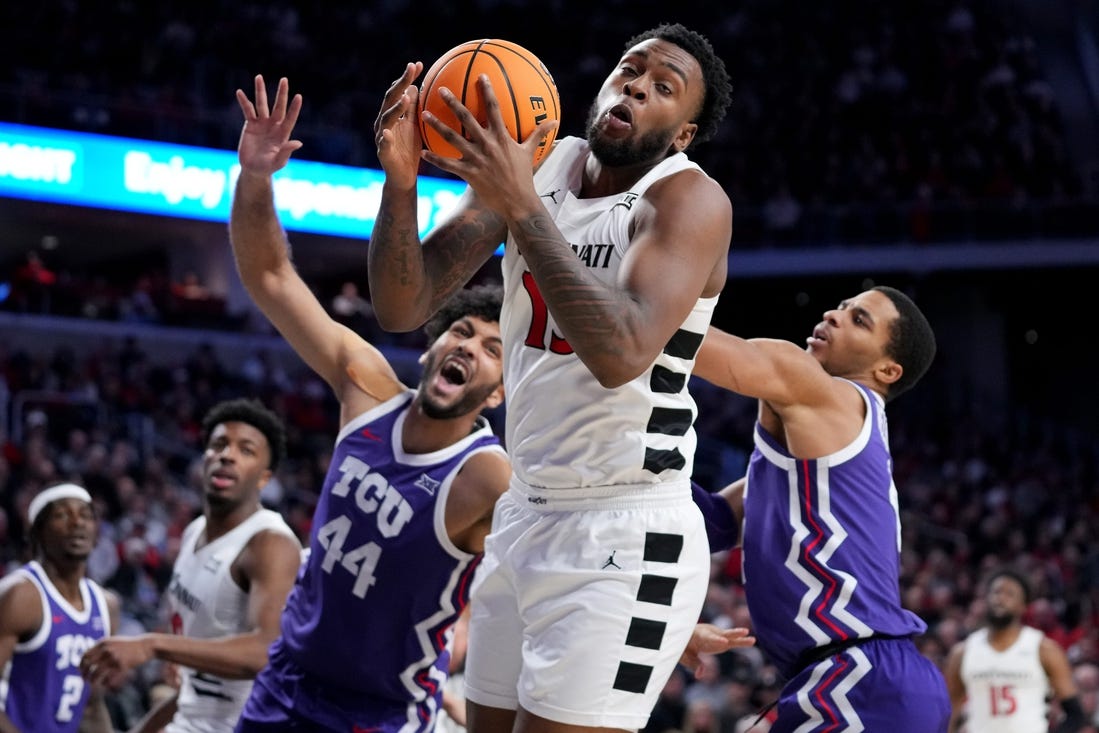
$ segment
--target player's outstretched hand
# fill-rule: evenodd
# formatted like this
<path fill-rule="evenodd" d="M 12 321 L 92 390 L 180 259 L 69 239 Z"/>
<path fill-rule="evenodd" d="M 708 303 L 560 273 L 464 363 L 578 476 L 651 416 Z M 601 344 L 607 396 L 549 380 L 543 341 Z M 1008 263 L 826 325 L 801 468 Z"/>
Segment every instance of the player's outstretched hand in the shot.
<path fill-rule="evenodd" d="M 701 668 L 701 661 L 700 656 L 704 654 L 719 654 L 733 649 L 753 646 L 757 642 L 747 628 L 739 627 L 724 629 L 710 623 L 700 623 L 696 625 L 686 649 L 681 656 L 680 663 L 689 669 L 697 676 Z"/>
<path fill-rule="evenodd" d="M 423 70 L 423 62 L 407 63 L 401 76 L 393 82 L 387 91 L 374 125 L 375 141 L 378 152 L 379 161 L 386 173 L 386 182 L 404 190 L 415 186 L 421 159 L 422 142 L 417 111 L 420 91 L 413 83 Z"/>
<path fill-rule="evenodd" d="M 238 148 L 238 154 L 242 172 L 258 175 L 269 176 L 284 167 L 292 154 L 303 145 L 300 141 L 290 139 L 302 106 L 302 98 L 299 93 L 290 98 L 288 80 L 284 78 L 280 79 L 273 106 L 269 108 L 266 88 L 262 75 L 256 75 L 255 80 L 255 101 L 250 100 L 246 93 L 238 89 L 235 94 L 244 116 L 244 123 Z"/>
<path fill-rule="evenodd" d="M 151 641 L 145 634 L 131 637 L 112 636 L 102 639 L 84 653 L 80 663 L 81 674 L 93 684 L 106 686 L 111 689 L 119 689 L 124 682 L 129 671 L 151 660 L 154 655 Z"/>

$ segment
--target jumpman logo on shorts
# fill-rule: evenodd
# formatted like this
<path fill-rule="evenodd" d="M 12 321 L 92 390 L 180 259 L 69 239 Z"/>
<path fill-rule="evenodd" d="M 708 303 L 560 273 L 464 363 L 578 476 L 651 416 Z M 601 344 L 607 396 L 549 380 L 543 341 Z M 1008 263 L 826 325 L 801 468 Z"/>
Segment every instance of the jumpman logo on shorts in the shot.
<path fill-rule="evenodd" d="M 616 563 L 614 559 L 617 550 L 614 550 L 603 565 L 601 569 L 605 569 L 610 566 L 620 569 L 622 569 L 621 566 Z"/>

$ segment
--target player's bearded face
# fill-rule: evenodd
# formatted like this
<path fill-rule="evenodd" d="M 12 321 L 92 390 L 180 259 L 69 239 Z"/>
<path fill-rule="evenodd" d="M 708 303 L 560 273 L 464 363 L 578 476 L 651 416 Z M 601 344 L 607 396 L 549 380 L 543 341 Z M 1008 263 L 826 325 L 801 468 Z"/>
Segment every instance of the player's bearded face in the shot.
<path fill-rule="evenodd" d="M 1014 622 L 1016 617 L 1014 613 L 1003 608 L 997 607 L 990 607 L 986 614 L 989 625 L 994 628 L 1005 628 L 1009 626 Z"/>
<path fill-rule="evenodd" d="M 597 123 L 601 115 L 597 100 L 590 106 L 586 127 L 586 136 L 591 151 L 602 164 L 614 167 L 624 167 L 661 159 L 666 156 L 671 148 L 677 131 L 673 128 L 653 130 L 642 134 L 638 137 L 623 139 L 610 139 L 600 134 Z"/>
<path fill-rule="evenodd" d="M 438 353 L 433 351 L 429 353 L 425 362 L 419 389 L 422 409 L 427 416 L 433 419 L 452 419 L 480 410 L 484 403 L 497 388 L 498 384 L 478 383 L 475 377 L 465 384 L 464 388 L 453 402 L 440 399 L 431 393 L 427 386 L 430 380 L 435 378 L 438 372 L 441 359 Z"/>

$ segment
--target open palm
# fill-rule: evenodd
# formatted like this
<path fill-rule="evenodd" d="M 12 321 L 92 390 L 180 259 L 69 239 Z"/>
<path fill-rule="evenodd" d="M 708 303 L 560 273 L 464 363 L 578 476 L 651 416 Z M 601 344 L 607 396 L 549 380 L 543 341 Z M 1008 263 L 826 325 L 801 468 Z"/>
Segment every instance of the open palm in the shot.
<path fill-rule="evenodd" d="M 245 120 L 238 148 L 238 154 L 242 171 L 264 176 L 269 176 L 284 167 L 292 154 L 302 146 L 301 142 L 290 138 L 302 106 L 302 96 L 297 94 L 290 98 L 287 78 L 280 79 L 273 106 L 269 108 L 266 88 L 262 75 L 256 75 L 255 80 L 255 100 L 254 104 L 241 89 L 235 92 Z"/>

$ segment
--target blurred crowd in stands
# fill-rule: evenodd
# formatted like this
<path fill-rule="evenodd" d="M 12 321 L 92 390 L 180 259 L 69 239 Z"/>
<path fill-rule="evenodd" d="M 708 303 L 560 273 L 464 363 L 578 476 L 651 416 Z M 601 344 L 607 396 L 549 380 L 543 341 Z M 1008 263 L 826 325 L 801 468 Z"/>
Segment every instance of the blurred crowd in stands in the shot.
<path fill-rule="evenodd" d="M 686 6 L 674 18 L 661 6 L 617 0 L 584 4 L 581 23 L 569 0 L 553 0 L 544 8 L 507 0 L 333 3 L 178 1 L 84 3 L 49 1 L 0 4 L 0 23 L 10 31 L 0 49 L 0 120 L 234 149 L 240 122 L 232 91 L 263 72 L 270 80 L 284 74 L 306 97 L 302 158 L 376 167 L 371 128 L 382 94 L 407 59 L 431 60 L 458 42 L 487 35 L 506 36 L 537 51 L 554 72 L 565 105 L 564 132 L 580 135 L 589 102 L 629 34 L 666 19 L 697 25 L 708 33 L 733 74 L 734 104 L 719 138 L 698 150 L 699 161 L 727 187 L 737 211 L 736 246 L 777 246 L 793 242 L 924 241 L 1093 234 L 1099 229 L 1099 211 L 1068 151 L 1054 94 L 1041 71 L 1034 41 L 1002 5 L 987 0 L 820 3 L 778 0 L 732 2 L 718 24 Z M 177 362 L 153 357 L 158 345 L 131 338 L 85 350 L 62 348 L 33 351 L 0 344 L 0 573 L 24 560 L 26 505 L 39 488 L 62 478 L 81 482 L 96 498 L 103 524 L 90 573 L 125 598 L 124 634 L 163 625 L 161 599 L 184 526 L 199 512 L 200 420 L 219 399 L 254 395 L 281 414 L 289 425 L 289 459 L 263 494 L 305 539 L 334 438 L 337 410 L 327 388 L 310 373 L 290 370 L 261 350 L 231 368 L 209 343 Z M 921 649 L 940 664 L 951 645 L 984 621 L 979 583 L 991 568 L 1007 563 L 1025 571 L 1036 591 L 1028 619 L 1068 650 L 1087 711 L 1099 726 L 1099 447 L 1068 430 L 1013 414 L 1006 429 L 991 430 L 978 419 L 897 422 L 891 431 L 904 525 L 903 600 L 930 624 Z M 118 274 L 53 270 L 46 251 L 7 264 L 0 310 L 200 328 L 241 328 L 225 311 L 224 294 L 210 292 L 192 272 L 173 283 L 162 266 Z M 678 672 L 668 684 L 647 731 L 743 731 L 782 684 L 759 650 L 742 650 L 707 660 L 699 680 Z M 714 489 L 740 475 L 749 452 L 753 403 L 710 394 L 698 383 L 700 413 L 696 479 Z M 725 625 L 749 625 L 736 551 L 715 557 L 706 619 Z M 418 345 L 377 331 L 367 301 L 349 282 L 317 286 L 333 313 L 389 347 Z M 119 721 L 132 720 L 157 673 L 154 667 L 114 701 Z"/>
<path fill-rule="evenodd" d="M 0 309 L 16 312 L 141 323 L 231 329 L 241 326 L 230 319 L 225 307 L 225 298 L 206 287 L 195 272 L 187 271 L 175 282 L 169 278 L 164 267 L 127 268 L 120 270 L 114 263 L 80 268 L 50 267 L 50 250 L 31 249 L 24 254 L 24 261 L 15 264 L 11 271 L 0 276 L 4 289 L 0 296 Z"/>
<path fill-rule="evenodd" d="M 582 134 L 588 106 L 629 35 L 663 21 L 676 20 L 705 30 L 731 71 L 735 101 L 718 137 L 695 156 L 728 190 L 738 210 L 738 246 L 780 244 L 791 241 L 936 241 L 994 236 L 1035 237 L 1096 231 L 1094 200 L 1082 198 L 1090 172 L 1075 169 L 1053 88 L 1043 73 L 1034 38 L 1008 3 L 997 0 L 913 0 L 806 3 L 795 0 L 740 0 L 719 5 L 681 4 L 671 13 L 664 4 L 557 0 L 535 10 L 522 0 L 480 0 L 468 6 L 440 0 L 323 3 L 194 1 L 77 3 L 53 1 L 0 7 L 0 24 L 18 30 L 0 48 L 0 120 L 229 149 L 235 149 L 241 119 L 232 92 L 262 72 L 269 81 L 285 74 L 307 100 L 297 132 L 305 143 L 301 158 L 376 168 L 372 124 L 385 90 L 409 59 L 429 63 L 460 41 L 495 35 L 529 46 L 553 72 L 563 100 L 563 133 Z"/>
<path fill-rule="evenodd" d="M 717 138 L 692 153 L 730 192 L 736 211 L 734 248 L 863 243 L 1028 240 L 1099 235 L 1099 200 L 1091 176 L 1070 152 L 1054 89 L 1042 71 L 1040 51 L 1021 18 L 1002 0 L 898 0 L 808 4 L 794 0 L 741 0 L 715 8 L 678 7 L 674 19 L 705 29 L 731 70 L 734 102 Z M 305 143 L 301 158 L 377 167 L 371 129 L 382 95 L 407 58 L 429 61 L 460 41 L 494 33 L 529 45 L 549 63 L 564 98 L 564 133 L 581 134 L 589 103 L 629 33 L 672 18 L 656 3 L 556 1 L 535 17 L 520 0 L 478 0 L 471 9 L 438 0 L 349 3 L 245 2 L 73 3 L 51 0 L 31 6 L 0 5 L 0 23 L 19 30 L 0 46 L 0 120 L 235 149 L 241 118 L 232 92 L 261 71 L 270 80 L 286 74 L 307 99 L 298 131 Z M 67 272 L 43 244 L 41 252 L 0 255 L 0 309 L 203 327 L 244 327 L 226 312 L 225 293 L 203 288 L 194 273 L 171 272 L 167 261 L 140 267 L 125 262 Z"/>

